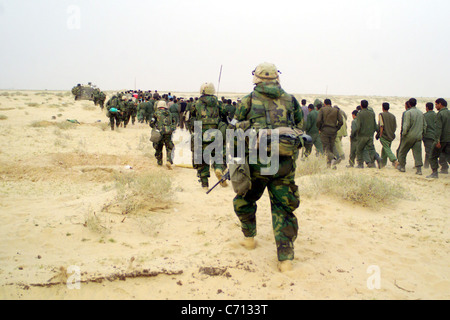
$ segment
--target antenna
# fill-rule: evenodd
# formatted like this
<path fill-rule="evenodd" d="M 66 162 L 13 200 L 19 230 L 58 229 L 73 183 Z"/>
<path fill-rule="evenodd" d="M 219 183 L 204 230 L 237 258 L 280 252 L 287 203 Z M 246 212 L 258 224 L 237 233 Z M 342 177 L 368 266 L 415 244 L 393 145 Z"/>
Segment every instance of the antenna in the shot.
<path fill-rule="evenodd" d="M 217 96 L 219 95 L 219 91 L 221 79 L 222 69 L 223 66 L 221 64 L 220 70 L 218 83 Z"/>

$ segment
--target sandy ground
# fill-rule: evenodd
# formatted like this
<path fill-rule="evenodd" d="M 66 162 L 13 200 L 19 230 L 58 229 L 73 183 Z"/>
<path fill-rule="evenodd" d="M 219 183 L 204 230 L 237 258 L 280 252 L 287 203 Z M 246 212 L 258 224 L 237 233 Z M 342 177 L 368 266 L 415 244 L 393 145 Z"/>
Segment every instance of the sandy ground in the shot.
<path fill-rule="evenodd" d="M 157 167 L 153 149 L 149 141 L 150 131 L 146 124 L 137 124 L 111 132 L 105 113 L 88 101 L 75 102 L 69 92 L 32 91 L 0 91 L 0 299 L 121 299 L 220 300 L 351 299 L 450 299 L 449 177 L 441 175 L 438 181 L 425 179 L 431 170 L 424 170 L 424 177 L 414 175 L 412 155 L 408 156 L 407 173 L 400 173 L 389 165 L 384 170 L 370 169 L 354 172 L 394 180 L 408 190 L 409 196 L 388 207 L 381 205 L 374 210 L 327 196 L 313 196 L 306 182 L 308 177 L 296 177 L 302 197 L 301 207 L 296 211 L 300 227 L 293 270 L 286 273 L 278 272 L 267 192 L 258 204 L 258 247 L 250 252 L 237 244 L 242 235 L 232 207 L 233 188 L 219 188 L 207 196 L 201 188 L 194 170 L 178 166 L 171 171 Z M 144 213 L 128 214 L 115 210 L 113 204 L 117 195 L 113 177 L 130 171 L 137 173 L 153 172 L 172 179 L 173 201 Z M 399 122 L 406 98 L 366 97 L 378 114 L 384 101 L 390 102 Z M 178 129 L 174 138 L 177 145 L 177 164 L 191 158 L 185 143 L 186 133 Z M 350 114 L 362 98 L 351 96 L 335 96 L 332 101 Z M 87 228 L 87 223 L 94 216 L 98 222 L 98 229 Z M 69 128 L 62 127 L 68 120 L 76 120 L 81 123 Z M 332 175 L 347 170 L 345 160 Z M 424 110 L 424 103 L 435 99 L 419 99 L 419 108 Z M 297 96 L 312 103 L 316 96 Z M 349 142 L 345 137 L 344 146 L 348 156 Z M 174 93 L 178 96 L 196 96 L 188 93 Z M 240 95 L 223 93 L 226 97 L 235 98 Z M 393 150 L 398 147 L 398 138 L 394 143 Z"/>

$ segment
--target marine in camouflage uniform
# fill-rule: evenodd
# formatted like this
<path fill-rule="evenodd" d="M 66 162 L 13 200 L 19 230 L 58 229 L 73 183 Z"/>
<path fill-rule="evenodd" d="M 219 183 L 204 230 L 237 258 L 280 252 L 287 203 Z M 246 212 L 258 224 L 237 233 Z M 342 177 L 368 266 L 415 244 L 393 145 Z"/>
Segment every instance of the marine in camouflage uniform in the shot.
<path fill-rule="evenodd" d="M 122 119 L 124 127 L 125 128 L 126 128 L 131 118 L 133 102 L 131 99 L 126 100 L 124 96 L 124 100 L 123 102 L 124 106 L 122 115 Z"/>
<path fill-rule="evenodd" d="M 106 107 L 107 111 L 106 115 L 110 120 L 111 131 L 112 130 L 114 130 L 114 127 L 118 128 L 121 122 L 121 114 L 123 111 L 124 107 L 122 99 L 119 96 L 115 95 L 107 102 Z M 113 108 L 117 109 L 117 112 L 115 112 L 109 111 Z"/>
<path fill-rule="evenodd" d="M 137 102 L 132 100 L 131 100 L 129 104 L 129 109 L 132 125 L 134 125 L 136 121 L 137 113 Z"/>
<path fill-rule="evenodd" d="M 228 99 L 226 104 L 224 108 L 228 119 L 230 119 L 230 120 L 234 118 L 234 115 L 236 111 L 236 106 L 233 105 L 231 99 Z"/>
<path fill-rule="evenodd" d="M 106 99 L 106 97 L 105 93 L 100 90 L 101 89 L 96 88 L 93 92 L 93 99 L 94 103 L 96 106 L 99 105 L 101 109 L 102 111 L 104 107 L 104 103 Z"/>
<path fill-rule="evenodd" d="M 158 107 L 154 114 L 150 124 L 151 128 L 156 128 L 161 133 L 162 139 L 157 143 L 152 143 L 155 150 L 155 156 L 157 160 L 157 163 L 160 167 L 163 163 L 163 148 L 166 147 L 167 163 L 167 167 L 170 169 L 173 162 L 172 156 L 174 149 L 174 144 L 172 140 L 172 135 L 176 128 L 174 120 L 166 105 L 165 101 L 159 101 L 157 107 Z"/>
<path fill-rule="evenodd" d="M 100 106 L 101 110 L 105 109 L 104 108 L 104 104 L 106 99 L 106 94 L 102 91 L 100 91 L 98 95 L 98 102 Z"/>
<path fill-rule="evenodd" d="M 215 95 L 215 89 L 213 83 L 206 83 L 201 86 L 200 92 L 201 96 L 191 110 L 191 119 L 194 122 L 201 122 L 202 128 L 202 139 L 202 154 L 201 161 L 195 161 L 195 143 L 191 143 L 191 149 L 193 153 L 193 165 L 197 170 L 197 175 L 203 188 L 209 188 L 210 169 L 212 164 L 216 175 L 219 180 L 220 180 L 226 169 L 226 161 L 224 152 L 225 144 L 222 150 L 212 150 L 211 155 L 212 157 L 221 159 L 220 163 L 213 161 L 213 163 L 207 163 L 203 157 L 205 149 L 213 143 L 217 137 L 213 137 L 209 142 L 203 139 L 205 132 L 211 129 L 215 130 L 221 130 L 223 140 L 225 137 L 225 130 L 220 129 L 226 128 L 226 122 L 224 122 L 224 114 L 223 109 L 219 107 L 218 99 Z M 196 133 L 194 132 L 191 141 L 194 142 Z M 216 155 L 216 152 L 220 152 L 222 155 Z M 227 183 L 222 183 L 223 188 Z"/>
<path fill-rule="evenodd" d="M 179 109 L 180 105 L 178 104 L 178 100 L 176 99 L 175 98 L 172 105 L 170 105 L 169 110 L 172 114 L 172 116 L 176 123 L 176 125 L 177 127 L 180 123 Z"/>
<path fill-rule="evenodd" d="M 270 164 L 262 164 L 259 157 L 256 164 L 249 163 L 252 187 L 244 196 L 238 195 L 233 200 L 234 210 L 241 223 L 241 228 L 245 238 L 242 245 L 252 250 L 256 244 L 254 238 L 257 234 L 256 218 L 257 202 L 262 196 L 267 187 L 271 205 L 273 227 L 275 238 L 280 271 L 288 270 L 292 267 L 291 262 L 294 258 L 294 245 L 298 232 L 298 222 L 294 212 L 300 206 L 300 199 L 298 187 L 295 183 L 296 160 L 298 152 L 292 156 L 279 156 L 279 169 L 274 175 L 261 175 L 261 169 L 270 167 Z M 239 123 L 250 123 L 250 127 L 258 131 L 262 129 L 273 129 L 283 127 L 294 127 L 301 128 L 303 115 L 300 105 L 295 97 L 285 92 L 279 84 L 278 69 L 272 64 L 264 63 L 259 65 L 253 73 L 255 87 L 252 93 L 244 97 L 236 109 L 234 120 L 238 122 L 236 127 L 244 130 L 248 128 L 242 128 Z"/>

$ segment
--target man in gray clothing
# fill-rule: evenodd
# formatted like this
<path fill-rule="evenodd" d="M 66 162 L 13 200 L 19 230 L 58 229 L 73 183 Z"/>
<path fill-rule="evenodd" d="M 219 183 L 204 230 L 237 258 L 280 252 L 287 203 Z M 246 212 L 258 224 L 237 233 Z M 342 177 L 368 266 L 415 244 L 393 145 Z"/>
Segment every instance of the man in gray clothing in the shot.
<path fill-rule="evenodd" d="M 330 99 L 324 99 L 324 106 L 320 108 L 316 123 L 319 130 L 321 142 L 322 140 L 323 150 L 327 155 L 327 166 L 330 167 L 333 159 L 337 160 L 336 159 L 333 151 L 336 139 L 337 133 L 342 126 L 344 121 L 342 115 L 337 108 L 333 108 L 332 104 Z"/>
<path fill-rule="evenodd" d="M 377 134 L 377 139 L 379 138 L 382 146 L 381 157 L 381 166 L 384 167 L 387 163 L 388 158 L 397 169 L 398 163 L 397 158 L 394 154 L 391 149 L 391 145 L 396 136 L 395 134 L 397 127 L 396 118 L 393 114 L 389 112 L 390 104 L 385 101 L 382 105 L 383 112 L 379 114 L 379 134 Z"/>
<path fill-rule="evenodd" d="M 415 163 L 416 174 L 422 175 L 422 171 L 421 169 L 423 165 L 422 156 L 422 149 L 421 145 L 423 136 L 427 128 L 426 122 L 422 112 L 416 108 L 417 102 L 416 98 L 411 98 L 409 101 L 410 108 L 404 113 L 402 124 L 402 130 L 401 143 L 398 152 L 398 159 L 399 163 L 398 170 L 405 173 L 406 158 L 409 151 L 412 150 Z"/>
<path fill-rule="evenodd" d="M 429 161 L 435 140 L 436 114 L 433 109 L 434 109 L 434 105 L 431 101 L 426 104 L 426 111 L 424 114 L 425 120 L 427 124 L 427 129 L 423 136 L 423 142 L 425 151 L 425 155 L 424 168 L 429 168 Z"/>

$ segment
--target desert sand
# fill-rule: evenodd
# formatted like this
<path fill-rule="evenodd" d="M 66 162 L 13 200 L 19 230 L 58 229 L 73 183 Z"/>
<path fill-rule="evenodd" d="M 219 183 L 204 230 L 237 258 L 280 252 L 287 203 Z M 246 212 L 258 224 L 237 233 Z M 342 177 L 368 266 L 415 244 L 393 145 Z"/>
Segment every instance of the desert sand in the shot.
<path fill-rule="evenodd" d="M 277 269 L 276 251 L 271 224 L 270 204 L 266 193 L 258 204 L 258 225 L 257 248 L 250 252 L 238 244 L 242 234 L 232 206 L 233 189 L 219 187 L 207 196 L 198 182 L 195 171 L 189 167 L 190 153 L 186 143 L 187 132 L 179 130 L 175 133 L 176 165 L 172 170 L 157 167 L 148 125 L 137 123 L 111 132 L 104 111 L 89 101 L 74 101 L 70 91 L 0 91 L 0 299 L 122 299 L 179 300 L 263 300 L 336 299 L 362 300 L 377 299 L 450 299 L 449 177 L 441 174 L 438 180 L 425 179 L 432 170 L 424 169 L 424 176 L 416 176 L 410 152 L 405 173 L 400 173 L 389 164 L 385 169 L 347 169 L 345 160 L 334 170 L 325 170 L 324 175 L 336 175 L 348 171 L 394 182 L 406 190 L 406 196 L 396 199 L 393 204 L 367 207 L 329 195 L 318 194 L 311 185 L 309 176 L 297 176 L 302 202 L 296 213 L 300 225 L 293 270 L 282 274 Z M 169 180 L 171 199 L 154 199 L 151 207 L 139 212 L 127 211 L 121 203 L 128 195 L 118 196 L 117 180 L 121 177 L 149 174 Z M 378 114 L 384 101 L 391 102 L 391 110 L 400 120 L 407 97 L 377 97 L 333 96 L 331 100 L 348 114 L 350 127 L 351 112 L 364 97 Z M 425 103 L 436 98 L 418 98 L 418 108 L 424 111 Z M 312 103 L 319 96 L 298 94 Z M 196 93 L 172 93 L 179 97 L 195 97 Z M 232 99 L 243 96 L 235 93 L 220 93 Z M 348 158 L 349 137 L 344 139 L 344 149 Z M 393 151 L 398 147 L 398 137 L 393 143 Z M 377 152 L 381 150 L 380 142 L 375 141 Z M 212 175 L 210 186 L 218 180 Z M 66 120 L 78 120 L 75 124 Z"/>

